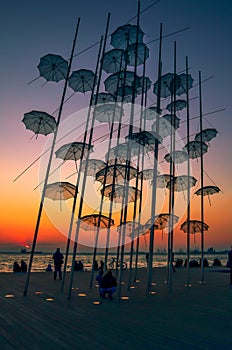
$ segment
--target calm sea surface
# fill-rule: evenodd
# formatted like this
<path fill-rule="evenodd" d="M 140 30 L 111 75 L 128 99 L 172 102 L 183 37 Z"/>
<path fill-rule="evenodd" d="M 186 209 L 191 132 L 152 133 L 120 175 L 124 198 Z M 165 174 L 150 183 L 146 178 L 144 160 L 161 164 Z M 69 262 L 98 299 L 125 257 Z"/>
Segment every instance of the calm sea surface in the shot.
<path fill-rule="evenodd" d="M 12 254 L 6 253 L 0 253 L 0 272 L 12 272 L 13 264 L 16 260 L 19 264 L 23 260 L 29 263 L 30 254 L 26 254 L 16 253 Z M 53 267 L 52 253 L 48 253 L 44 254 L 35 254 L 34 256 L 32 270 L 34 272 L 40 272 L 44 271 L 49 263 L 51 263 Z M 205 257 L 208 261 L 211 267 L 215 258 L 220 259 L 222 266 L 226 266 L 227 258 L 227 254 L 206 254 Z M 92 255 L 86 254 L 78 254 L 76 259 L 82 261 L 86 270 L 90 270 L 92 265 Z M 160 255 L 154 254 L 153 265 L 155 267 L 163 267 L 167 265 L 167 259 L 166 255 Z M 139 268 L 147 266 L 146 261 L 145 254 L 139 254 L 138 263 Z M 190 260 L 195 259 L 199 262 L 200 258 L 200 254 L 190 254 Z M 182 254 L 175 253 L 175 260 L 179 258 L 185 260 L 186 256 Z M 102 260 L 104 261 L 104 255 L 97 255 L 97 259 L 98 263 Z M 69 255 L 68 264 L 68 271 L 70 269 L 72 257 L 73 256 Z M 129 265 L 129 261 L 130 257 L 126 253 L 124 259 Z M 112 252 L 109 256 L 108 262 L 110 262 L 112 257 L 117 257 Z"/>

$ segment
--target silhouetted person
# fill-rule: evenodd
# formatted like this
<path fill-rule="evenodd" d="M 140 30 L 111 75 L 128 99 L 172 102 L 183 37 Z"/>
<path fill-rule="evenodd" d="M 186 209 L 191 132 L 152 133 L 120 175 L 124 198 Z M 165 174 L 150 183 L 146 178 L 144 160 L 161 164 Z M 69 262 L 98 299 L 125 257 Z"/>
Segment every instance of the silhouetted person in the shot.
<path fill-rule="evenodd" d="M 231 245 L 231 249 L 228 253 L 228 258 L 227 267 L 231 268 L 230 269 L 230 285 L 232 285 L 232 247 Z"/>
<path fill-rule="evenodd" d="M 101 269 L 100 268 L 98 275 L 96 277 L 96 281 L 98 282 L 99 288 L 99 295 L 101 299 L 102 296 L 102 282 L 104 271 Z"/>
<path fill-rule="evenodd" d="M 21 272 L 21 269 L 17 261 L 15 261 L 13 265 L 13 272 Z"/>
<path fill-rule="evenodd" d="M 182 267 L 183 263 L 183 259 L 177 259 L 175 263 L 175 268 L 179 268 Z"/>
<path fill-rule="evenodd" d="M 99 270 L 103 270 L 104 272 L 104 263 L 102 259 L 100 262 L 100 265 Z"/>
<path fill-rule="evenodd" d="M 148 266 L 149 260 L 149 253 L 147 252 L 145 256 L 146 256 L 146 261 Z"/>
<path fill-rule="evenodd" d="M 78 271 L 79 267 L 79 264 L 75 259 L 74 264 L 74 271 Z"/>
<path fill-rule="evenodd" d="M 46 272 L 52 272 L 52 267 L 50 263 L 49 263 L 46 269 Z"/>
<path fill-rule="evenodd" d="M 62 274 L 61 267 L 63 263 L 63 259 L 64 259 L 63 255 L 60 251 L 60 248 L 57 248 L 56 252 L 53 254 L 54 266 L 54 280 L 56 280 L 57 275 L 57 271 L 59 274 L 59 278 L 61 281 L 62 277 Z"/>
<path fill-rule="evenodd" d="M 221 261 L 217 258 L 215 258 L 213 262 L 213 265 L 211 266 L 221 266 Z"/>
<path fill-rule="evenodd" d="M 117 283 L 115 278 L 112 274 L 112 271 L 108 271 L 103 277 L 102 282 L 102 298 L 105 299 L 105 295 L 108 294 L 108 298 L 111 300 L 113 299 L 112 294 L 113 296 L 113 292 L 114 294 L 117 288 Z"/>
<path fill-rule="evenodd" d="M 27 265 L 25 261 L 23 260 L 21 260 L 21 272 L 27 272 Z"/>

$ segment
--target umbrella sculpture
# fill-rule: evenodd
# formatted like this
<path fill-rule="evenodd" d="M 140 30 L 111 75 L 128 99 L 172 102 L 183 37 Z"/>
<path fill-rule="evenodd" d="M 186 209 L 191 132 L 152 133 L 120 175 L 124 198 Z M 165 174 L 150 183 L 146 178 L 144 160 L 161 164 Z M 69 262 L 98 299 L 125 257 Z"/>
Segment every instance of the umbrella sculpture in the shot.
<path fill-rule="evenodd" d="M 167 188 L 167 185 L 170 180 L 171 177 L 171 180 L 173 176 L 172 176 L 169 174 L 161 174 L 163 175 L 158 175 L 157 178 L 157 188 Z"/>
<path fill-rule="evenodd" d="M 188 153 L 189 157 L 193 159 L 195 159 L 201 156 L 201 146 L 202 148 L 202 152 L 203 154 L 207 152 L 208 148 L 208 145 L 206 143 L 198 141 L 191 141 L 185 145 L 182 150 Z"/>
<path fill-rule="evenodd" d="M 136 81 L 136 91 L 139 96 L 141 93 L 145 93 L 151 88 L 152 84 L 152 83 L 149 77 L 141 76 L 137 78 L 139 78 L 138 84 Z"/>
<path fill-rule="evenodd" d="M 142 114 L 142 117 L 147 120 L 156 120 L 156 118 L 160 116 L 162 112 L 162 110 L 157 108 L 158 107 L 150 107 L 146 109 L 145 109 Z"/>
<path fill-rule="evenodd" d="M 107 73 L 116 73 L 126 68 L 127 55 L 125 51 L 120 49 L 112 49 L 104 54 L 102 61 L 102 69 Z"/>
<path fill-rule="evenodd" d="M 116 91 L 114 95 L 117 100 L 117 101 L 126 103 L 130 103 L 132 101 L 133 97 L 133 94 L 135 90 L 136 92 L 135 95 L 136 98 L 137 96 L 137 90 L 130 86 L 126 86 L 122 87 L 119 87 Z"/>
<path fill-rule="evenodd" d="M 207 142 L 211 141 L 215 136 L 216 138 L 216 136 L 218 132 L 215 128 L 207 128 L 209 129 L 205 129 L 195 135 L 195 141 L 199 141 L 200 142 L 202 137 L 202 142 Z"/>
<path fill-rule="evenodd" d="M 148 131 L 150 132 L 143 130 L 145 131 L 143 131 L 136 133 L 132 133 L 131 135 L 127 135 L 126 138 L 127 139 L 138 142 L 140 145 L 144 146 L 146 151 L 149 152 L 154 150 L 154 146 L 157 141 L 160 144 L 162 141 L 162 137 L 154 131 Z"/>
<path fill-rule="evenodd" d="M 106 188 L 101 189 L 101 194 L 105 194 L 103 195 L 110 200 L 115 202 L 118 203 L 122 203 L 125 197 L 125 186 L 116 184 L 114 185 L 108 185 L 104 187 Z M 128 191 L 128 202 L 135 202 L 135 200 L 139 199 L 141 191 L 132 186 L 126 186 L 126 188 Z"/>
<path fill-rule="evenodd" d="M 121 117 L 121 115 L 124 115 L 123 109 L 118 105 L 115 103 L 103 103 L 105 104 L 97 105 L 96 105 L 93 114 L 94 112 L 95 117 L 99 122 L 103 123 L 107 123 L 111 124 L 111 123 L 114 117 L 114 120 L 120 121 Z"/>
<path fill-rule="evenodd" d="M 179 218 L 178 216 L 173 214 L 174 215 L 167 213 L 161 213 L 155 216 L 155 224 L 156 230 L 162 230 L 162 240 L 163 238 L 163 230 L 168 227 L 171 219 L 173 219 L 173 224 L 176 224 L 178 222 Z"/>
<path fill-rule="evenodd" d="M 177 111 L 179 111 L 187 107 L 187 102 L 184 100 L 175 100 L 177 101 L 173 101 L 167 105 L 166 109 L 171 113 L 174 109 Z"/>
<path fill-rule="evenodd" d="M 59 55 L 52 54 L 48 54 L 44 56 L 40 59 L 40 61 L 38 67 L 40 74 L 40 76 L 44 77 L 47 81 L 51 81 L 58 82 L 61 80 L 66 79 L 68 72 L 68 62 L 65 60 Z"/>
<path fill-rule="evenodd" d="M 143 180 L 152 180 L 153 178 L 153 174 L 154 170 L 152 169 L 144 169 L 138 173 L 138 178 L 141 179 L 143 178 Z M 157 174 L 158 176 L 159 172 L 157 169 Z"/>
<path fill-rule="evenodd" d="M 47 135 L 54 132 L 57 126 L 57 125 L 56 121 L 54 117 L 45 112 L 33 110 L 33 111 L 24 114 L 24 117 L 22 121 L 26 127 L 26 129 L 28 129 L 32 131 L 38 136 L 38 134 Z"/>
<path fill-rule="evenodd" d="M 209 227 L 207 224 L 201 221 L 197 220 L 189 220 L 189 230 L 190 234 L 194 234 L 194 243 L 195 241 L 195 233 L 202 233 L 202 225 L 203 227 L 203 231 L 207 231 Z M 186 220 L 180 227 L 181 230 L 186 233 L 188 232 L 188 223 Z"/>
<path fill-rule="evenodd" d="M 107 228 L 114 225 L 114 220 L 106 216 L 98 214 L 89 214 L 91 215 L 86 215 L 81 217 L 80 219 L 81 223 L 81 228 L 85 230 L 94 230 L 98 227 L 101 228 Z"/>
<path fill-rule="evenodd" d="M 142 43 L 135 44 L 137 43 L 130 45 L 127 50 L 128 58 L 128 66 L 135 66 L 135 58 L 137 66 L 138 66 L 145 63 L 144 62 L 148 59 L 149 55 L 149 50 L 147 46 L 143 43 Z"/>
<path fill-rule="evenodd" d="M 174 93 L 174 86 L 173 82 L 175 77 L 176 81 L 178 77 L 177 74 L 172 73 L 168 73 L 166 74 L 161 76 L 160 78 L 161 88 L 160 95 L 161 97 L 166 98 L 170 96 Z M 154 84 L 153 91 L 156 95 L 158 94 L 159 78 Z"/>
<path fill-rule="evenodd" d="M 46 187 L 45 193 L 45 197 L 49 198 L 55 201 L 58 200 L 66 200 L 74 197 L 76 192 L 76 186 L 68 182 L 54 182 L 56 183 L 48 184 Z"/>
<path fill-rule="evenodd" d="M 116 93 L 117 89 L 121 87 L 128 86 L 135 88 L 135 89 L 140 86 L 140 78 L 136 75 L 135 77 L 134 72 L 128 71 L 121 71 L 111 75 L 104 81 L 105 89 L 108 92 L 114 95 Z"/>
<path fill-rule="evenodd" d="M 95 177 L 96 173 L 97 172 L 102 169 L 106 166 L 106 163 L 103 161 L 99 159 L 88 159 L 88 164 L 86 172 L 86 176 L 91 176 Z M 86 160 L 83 160 L 82 163 L 81 171 L 84 172 L 85 172 L 86 164 Z"/>
<path fill-rule="evenodd" d="M 218 193 L 220 192 L 220 188 L 216 186 L 205 186 L 197 190 L 194 194 L 199 195 L 201 195 L 203 192 L 203 196 L 208 196 L 209 203 L 211 206 L 210 195 L 216 194 L 214 193 Z"/>
<path fill-rule="evenodd" d="M 179 95 L 183 94 L 187 92 L 187 86 L 189 91 L 193 86 L 193 81 L 194 81 L 190 74 L 182 73 L 183 74 L 179 74 L 177 79 L 176 86 L 176 94 Z"/>
<path fill-rule="evenodd" d="M 94 83 L 96 84 L 95 74 L 93 71 L 84 69 L 79 69 L 81 70 L 74 71 L 69 78 L 69 85 L 75 92 L 79 92 L 84 93 L 88 91 L 92 91 L 94 87 Z"/>
<path fill-rule="evenodd" d="M 125 235 L 130 236 L 132 239 L 138 236 L 139 228 L 142 228 L 142 225 L 139 223 L 135 221 L 127 221 L 127 222 L 120 224 L 122 225 L 117 226 L 117 231 L 121 232 L 125 232 Z"/>
<path fill-rule="evenodd" d="M 123 143 L 116 146 L 112 148 L 107 152 L 105 156 L 105 160 L 109 162 L 111 164 L 115 162 L 115 158 L 117 158 L 117 163 L 126 163 L 129 153 L 131 157 L 137 156 L 138 154 L 139 149 L 139 145 L 137 142 L 133 141 L 129 141 L 124 143 Z"/>
<path fill-rule="evenodd" d="M 75 162 L 81 158 L 82 153 L 83 151 L 83 157 L 85 157 L 87 156 L 89 152 L 93 152 L 93 147 L 91 144 L 89 150 L 89 145 L 86 143 L 78 142 L 74 142 L 72 143 L 66 144 L 62 146 L 56 151 L 55 150 L 56 157 L 65 160 L 74 160 Z"/>
<path fill-rule="evenodd" d="M 167 188 L 170 190 L 174 184 L 174 191 L 181 192 L 179 191 L 183 191 L 183 192 L 188 190 L 188 181 L 189 183 L 190 188 L 196 185 L 197 181 L 193 176 L 183 175 L 179 176 L 176 176 L 171 179 L 172 180 L 167 183 Z"/>
<path fill-rule="evenodd" d="M 169 114 L 167 114 L 165 115 L 160 117 L 159 122 L 159 133 L 162 138 L 165 138 L 171 135 L 173 127 L 176 131 L 179 128 L 180 124 L 180 120 L 177 116 Z M 156 130 L 156 120 L 152 125 L 152 130 Z"/>
<path fill-rule="evenodd" d="M 188 153 L 180 150 L 176 150 L 176 151 L 169 153 L 164 156 L 164 159 L 169 163 L 171 163 L 173 160 L 176 164 L 180 164 L 188 160 Z"/>
<path fill-rule="evenodd" d="M 115 99 L 113 95 L 109 93 L 102 92 L 98 94 L 96 94 L 94 95 L 92 101 L 92 105 L 95 105 L 97 101 L 97 104 L 102 104 L 111 102 L 115 102 Z"/>
<path fill-rule="evenodd" d="M 123 164 L 114 164 L 102 169 L 96 173 L 96 181 L 98 181 L 102 183 L 102 184 L 107 183 L 111 183 L 115 180 L 116 184 L 127 179 L 129 172 L 129 179 L 135 178 L 137 174 L 137 169 L 131 166 L 130 166 Z"/>
<path fill-rule="evenodd" d="M 129 44 L 130 45 L 136 43 L 137 39 L 139 43 L 142 43 L 144 34 L 140 27 L 136 25 L 127 24 L 119 27 L 111 34 L 111 39 L 110 44 L 114 47 L 118 49 L 122 49 L 126 50 Z"/>

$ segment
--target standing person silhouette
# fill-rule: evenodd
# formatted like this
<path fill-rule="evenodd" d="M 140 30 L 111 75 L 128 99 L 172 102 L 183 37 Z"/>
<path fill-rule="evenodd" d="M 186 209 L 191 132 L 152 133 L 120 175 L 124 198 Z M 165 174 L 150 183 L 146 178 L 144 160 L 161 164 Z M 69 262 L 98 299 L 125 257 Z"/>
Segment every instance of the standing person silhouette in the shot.
<path fill-rule="evenodd" d="M 53 254 L 54 266 L 54 280 L 56 280 L 57 274 L 58 271 L 59 275 L 59 279 L 62 280 L 62 274 L 61 267 L 63 263 L 63 259 L 64 259 L 63 255 L 60 251 L 60 248 L 57 248 L 56 252 Z"/>

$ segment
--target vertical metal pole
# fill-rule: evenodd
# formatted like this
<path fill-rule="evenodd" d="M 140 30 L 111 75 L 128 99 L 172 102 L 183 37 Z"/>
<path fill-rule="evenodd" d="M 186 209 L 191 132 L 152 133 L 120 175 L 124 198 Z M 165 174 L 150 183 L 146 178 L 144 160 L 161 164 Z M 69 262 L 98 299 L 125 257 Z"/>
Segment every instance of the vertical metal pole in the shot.
<path fill-rule="evenodd" d="M 43 209 L 44 202 L 46 189 L 48 181 L 51 166 L 54 149 L 58 132 L 64 102 L 67 88 L 68 80 L 71 69 L 76 42 L 77 36 L 78 31 L 80 22 L 80 18 L 78 18 L 78 22 L 76 27 L 71 54 L 66 78 L 60 105 L 57 120 L 57 125 L 56 129 L 54 133 L 49 159 L 46 172 L 42 194 L 39 208 L 34 236 L 32 246 L 29 263 L 26 282 L 24 291 L 23 295 L 26 296 L 27 294 L 29 283 L 32 265 L 37 239 L 39 231 L 41 218 Z"/>

